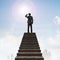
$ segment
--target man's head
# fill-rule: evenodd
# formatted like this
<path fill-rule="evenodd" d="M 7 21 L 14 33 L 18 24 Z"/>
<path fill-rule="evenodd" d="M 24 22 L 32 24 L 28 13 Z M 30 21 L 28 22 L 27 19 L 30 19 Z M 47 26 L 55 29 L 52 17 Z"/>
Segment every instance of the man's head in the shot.
<path fill-rule="evenodd" d="M 29 13 L 29 16 L 31 16 L 31 13 Z"/>

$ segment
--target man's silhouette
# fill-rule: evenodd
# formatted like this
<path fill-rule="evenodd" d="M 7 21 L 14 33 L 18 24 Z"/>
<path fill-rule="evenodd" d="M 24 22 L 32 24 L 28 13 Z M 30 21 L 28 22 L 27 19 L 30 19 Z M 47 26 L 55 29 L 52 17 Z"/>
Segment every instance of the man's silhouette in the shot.
<path fill-rule="evenodd" d="M 24 16 L 27 17 L 28 21 L 27 20 L 28 26 L 28 34 L 29 32 L 29 26 L 31 28 L 31 32 L 32 34 L 32 30 L 33 18 L 31 15 L 31 13 L 27 14 Z"/>

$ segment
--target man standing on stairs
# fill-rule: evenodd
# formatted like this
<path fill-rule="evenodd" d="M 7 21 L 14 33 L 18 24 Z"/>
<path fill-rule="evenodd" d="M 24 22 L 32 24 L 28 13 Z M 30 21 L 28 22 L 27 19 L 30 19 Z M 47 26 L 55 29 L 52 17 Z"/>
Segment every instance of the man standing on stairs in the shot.
<path fill-rule="evenodd" d="M 31 34 L 32 32 L 32 30 L 33 18 L 31 15 L 31 13 L 29 13 L 24 16 L 29 20 L 27 21 L 28 25 L 28 34 L 29 32 L 29 26 L 31 30 Z"/>

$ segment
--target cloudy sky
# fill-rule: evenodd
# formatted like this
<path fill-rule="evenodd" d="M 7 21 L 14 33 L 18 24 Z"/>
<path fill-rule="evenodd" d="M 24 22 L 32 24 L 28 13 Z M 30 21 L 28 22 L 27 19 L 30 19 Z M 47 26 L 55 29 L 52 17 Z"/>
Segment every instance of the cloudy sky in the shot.
<path fill-rule="evenodd" d="M 19 49 L 20 44 L 24 33 L 27 32 L 27 19 L 25 18 L 25 14 L 29 13 L 30 12 L 34 18 L 33 31 L 34 32 L 36 33 L 40 47 L 42 51 L 43 55 L 45 59 L 46 60 L 59 60 L 60 58 L 60 0 L 0 0 L 0 60 L 14 60 L 15 57 L 18 49 Z"/>

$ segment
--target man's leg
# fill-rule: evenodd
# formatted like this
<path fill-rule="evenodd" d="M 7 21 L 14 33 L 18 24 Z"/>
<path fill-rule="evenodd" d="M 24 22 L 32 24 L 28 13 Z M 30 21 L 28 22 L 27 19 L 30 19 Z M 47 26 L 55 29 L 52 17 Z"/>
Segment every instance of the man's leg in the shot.
<path fill-rule="evenodd" d="M 28 34 L 29 32 L 29 23 L 28 25 Z"/>
<path fill-rule="evenodd" d="M 32 32 L 32 23 L 31 25 L 31 34 Z"/>

